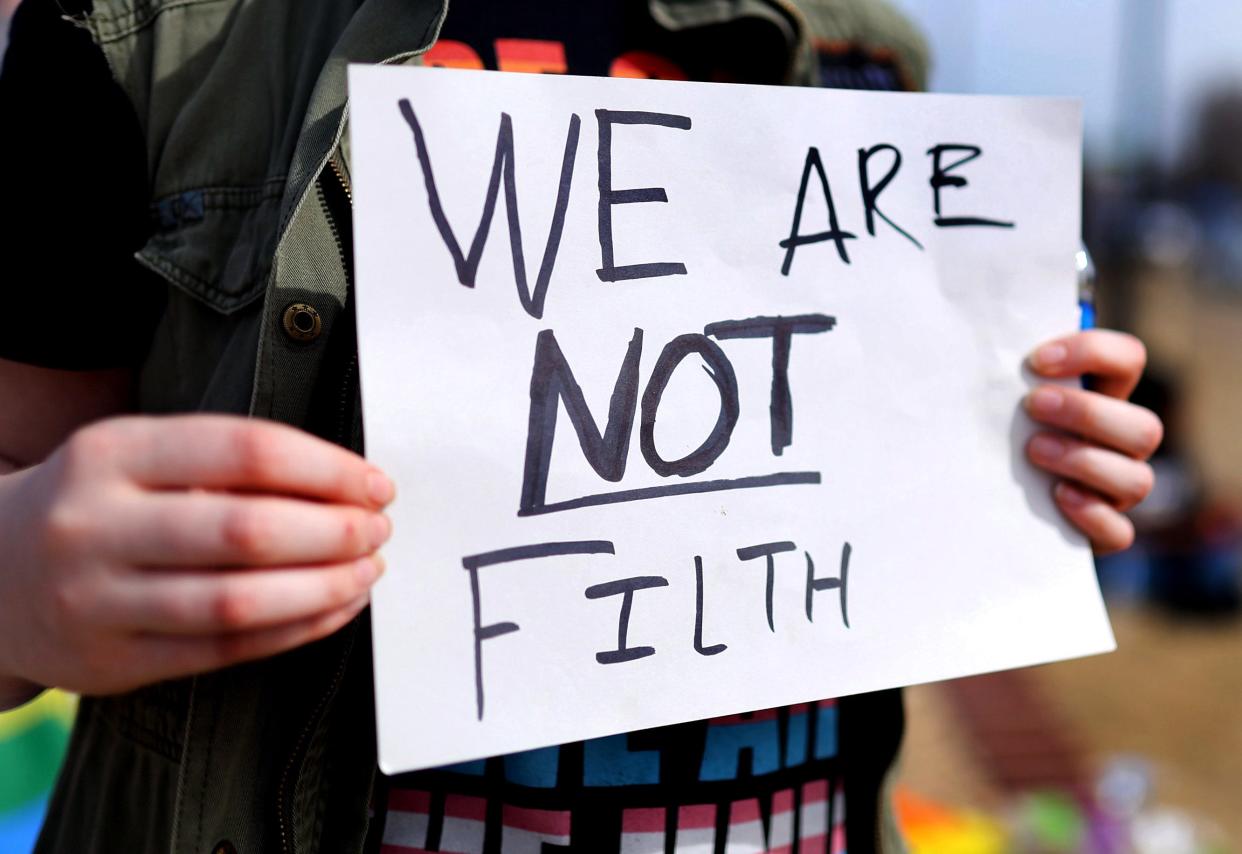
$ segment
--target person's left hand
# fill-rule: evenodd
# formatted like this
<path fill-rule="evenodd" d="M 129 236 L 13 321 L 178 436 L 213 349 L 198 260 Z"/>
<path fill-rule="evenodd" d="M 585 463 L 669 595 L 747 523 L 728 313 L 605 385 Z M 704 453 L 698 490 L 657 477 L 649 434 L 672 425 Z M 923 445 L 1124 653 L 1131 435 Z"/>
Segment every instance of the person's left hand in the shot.
<path fill-rule="evenodd" d="M 1051 341 L 1038 348 L 1028 359 L 1034 373 L 1049 378 L 1093 377 L 1093 391 L 1056 385 L 1039 385 L 1025 399 L 1024 405 L 1031 418 L 1052 429 L 1037 432 L 1027 444 L 1027 456 L 1036 465 L 1059 477 L 1053 493 L 1060 511 L 1088 537 L 1097 555 L 1129 548 L 1134 539 L 1134 527 L 1124 513 L 1142 501 L 1154 486 L 1154 473 L 1147 461 L 1163 439 L 1163 424 L 1153 412 L 1126 401 L 1138 383 L 1146 363 L 1145 347 L 1136 337 L 1115 331 L 1089 330 Z"/>

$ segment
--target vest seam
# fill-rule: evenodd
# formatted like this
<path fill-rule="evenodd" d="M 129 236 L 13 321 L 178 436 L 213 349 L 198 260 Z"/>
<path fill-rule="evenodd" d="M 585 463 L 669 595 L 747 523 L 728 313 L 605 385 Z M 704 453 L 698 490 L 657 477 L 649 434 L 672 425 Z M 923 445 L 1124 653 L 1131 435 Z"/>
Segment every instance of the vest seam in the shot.
<path fill-rule="evenodd" d="M 250 280 L 238 294 L 229 294 L 214 286 L 161 256 L 143 250 L 135 254 L 136 260 L 146 268 L 165 278 L 173 285 L 187 292 L 227 315 L 242 309 L 254 302 L 263 292 L 261 285 L 267 279 L 266 275 Z"/>
<path fill-rule="evenodd" d="M 133 746 L 156 755 L 169 762 L 177 762 L 176 749 L 164 749 L 177 746 L 177 739 L 160 735 L 148 727 L 126 718 L 107 713 L 95 715 L 108 727 L 112 729 L 127 742 Z"/>
<path fill-rule="evenodd" d="M 180 834 L 183 797 L 188 775 L 190 746 L 199 676 L 191 677 L 185 720 L 185 724 L 176 790 L 174 797 L 173 816 L 168 849 L 171 854 L 175 854 L 178 846 L 178 838 Z"/>
<path fill-rule="evenodd" d="M 98 13 L 90 13 L 90 22 L 98 37 L 100 43 L 111 43 L 133 35 L 148 27 L 159 17 L 166 12 L 179 10 L 187 7 L 225 2 L 227 0 L 174 0 L 154 8 L 151 3 L 141 3 L 141 7 L 110 15 Z"/>
<path fill-rule="evenodd" d="M 203 759 L 203 772 L 201 776 L 200 789 L 198 800 L 198 828 L 196 836 L 199 841 L 203 839 L 204 817 L 206 802 L 207 782 L 208 770 L 211 766 L 211 757 L 213 753 L 216 732 L 218 728 L 219 712 L 219 702 L 213 703 L 209 731 Z"/>
<path fill-rule="evenodd" d="M 281 175 L 253 184 L 241 184 L 237 185 L 217 184 L 198 186 L 166 192 L 155 198 L 147 205 L 154 210 L 162 203 L 193 193 L 204 193 L 204 202 L 214 208 L 231 209 L 232 205 L 240 204 L 244 206 L 247 202 L 260 203 L 282 197 L 287 176 Z"/>

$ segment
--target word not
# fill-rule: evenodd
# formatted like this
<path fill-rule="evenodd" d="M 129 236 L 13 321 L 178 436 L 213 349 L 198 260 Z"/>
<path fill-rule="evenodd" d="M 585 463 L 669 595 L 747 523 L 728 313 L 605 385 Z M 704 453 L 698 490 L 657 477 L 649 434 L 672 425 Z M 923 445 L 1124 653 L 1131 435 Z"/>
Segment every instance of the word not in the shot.
<path fill-rule="evenodd" d="M 714 340 L 771 338 L 772 360 L 769 413 L 772 455 L 778 456 L 793 443 L 793 405 L 788 373 L 794 335 L 823 333 L 833 329 L 836 319 L 820 313 L 794 316 L 755 317 L 707 324 L 702 334 L 692 333 L 678 336 L 663 347 L 641 396 L 640 451 L 648 466 L 660 477 L 685 477 L 706 471 L 727 448 L 739 415 L 738 381 L 729 359 Z M 701 484 L 609 493 L 547 505 L 546 492 L 559 407 L 563 403 L 586 460 L 599 477 L 608 482 L 619 482 L 625 473 L 633 424 L 638 406 L 638 372 L 644 337 L 643 329 L 635 328 L 615 383 L 604 428 L 601 432 L 552 329 L 546 329 L 538 334 L 532 372 L 524 470 L 518 516 L 525 516 L 605 503 L 637 500 L 671 494 L 738 488 L 738 480 L 718 482 L 710 489 Z M 656 449 L 654 439 L 656 421 L 663 395 L 676 368 L 691 354 L 699 355 L 720 396 L 716 423 L 698 448 L 677 460 L 665 460 Z M 818 482 L 818 473 L 801 473 L 801 479 L 781 482 Z"/>
<path fill-rule="evenodd" d="M 483 642 L 521 630 L 515 622 L 482 623 L 482 601 L 479 571 L 485 567 L 539 558 L 575 555 L 615 555 L 614 543 L 604 540 L 546 543 L 511 548 L 463 557 L 462 565 L 469 575 L 473 616 L 474 654 L 477 717 L 481 721 L 484 713 Z M 628 577 L 589 586 L 584 591 L 585 598 L 592 600 L 622 596 L 619 611 L 616 648 L 597 652 L 594 659 L 601 665 L 619 664 L 646 658 L 656 653 L 654 646 L 629 644 L 629 627 L 636 594 L 641 591 L 670 586 L 668 577 L 649 575 Z M 847 541 L 842 547 L 838 576 L 818 576 L 811 553 L 804 550 L 805 570 L 805 596 L 803 604 L 806 621 L 814 623 L 815 593 L 837 590 L 842 624 L 849 629 L 848 592 L 852 547 Z M 769 630 L 775 633 L 774 602 L 776 555 L 798 550 L 793 541 L 777 541 L 736 548 L 736 558 L 744 562 L 763 558 L 766 575 L 764 609 Z M 705 644 L 703 636 L 704 602 L 704 575 L 701 555 L 694 555 L 696 595 L 692 645 L 699 655 L 712 656 L 725 652 L 728 647 L 725 643 Z"/>

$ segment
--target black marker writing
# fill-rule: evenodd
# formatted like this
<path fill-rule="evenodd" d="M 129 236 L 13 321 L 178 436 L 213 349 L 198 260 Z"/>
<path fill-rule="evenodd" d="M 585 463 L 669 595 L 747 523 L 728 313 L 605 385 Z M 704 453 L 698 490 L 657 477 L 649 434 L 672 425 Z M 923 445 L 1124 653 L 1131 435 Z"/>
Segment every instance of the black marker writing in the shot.
<path fill-rule="evenodd" d="M 837 214 L 827 176 L 825 172 L 819 151 L 816 147 L 810 147 L 806 157 L 799 188 L 789 237 L 778 244 L 786 250 L 781 270 L 782 275 L 788 276 L 797 247 L 832 240 L 840 258 L 846 264 L 850 263 L 845 241 L 857 237 L 853 233 L 842 230 L 839 226 Z M 809 180 L 812 169 L 816 172 L 827 207 L 829 230 L 804 236 L 799 233 Z"/>
<path fill-rule="evenodd" d="M 965 177 L 949 173 L 981 156 L 982 150 L 979 146 L 964 144 L 939 144 L 926 151 L 932 159 L 932 174 L 929 180 L 933 193 L 933 204 L 936 216 L 935 225 L 941 227 L 983 226 L 1006 228 L 1014 228 L 1014 222 L 981 218 L 972 216 L 956 217 L 946 217 L 941 215 L 941 190 L 945 187 L 965 187 L 968 183 Z M 942 156 L 948 152 L 966 152 L 964 156 L 946 165 L 942 165 Z"/>
<path fill-rule="evenodd" d="M 727 650 L 727 644 L 720 643 L 705 647 L 703 641 L 704 584 L 702 558 L 695 554 L 694 558 L 696 581 L 696 606 L 693 644 L 695 651 L 704 656 L 712 656 Z"/>
<path fill-rule="evenodd" d="M 624 474 L 637 401 L 639 363 L 644 331 L 635 329 L 614 386 L 605 428 L 602 435 L 588 408 L 581 388 L 575 379 L 551 329 L 538 334 L 531 380 L 527 440 L 519 513 L 544 505 L 559 404 L 562 400 L 586 460 L 600 477 L 611 482 L 620 481 Z"/>
<path fill-rule="evenodd" d="M 742 320 L 716 322 L 706 325 L 704 333 L 722 340 L 742 338 L 771 338 L 773 343 L 772 368 L 772 380 L 770 396 L 770 433 L 772 454 L 779 456 L 792 444 L 793 430 L 793 406 L 788 374 L 793 334 L 814 334 L 834 329 L 835 318 L 820 313 L 787 317 L 755 317 Z"/>
<path fill-rule="evenodd" d="M 652 202 L 668 203 L 667 191 L 660 187 L 636 189 L 614 190 L 612 186 L 612 126 L 616 124 L 631 125 L 649 125 L 684 130 L 691 129 L 690 117 L 652 112 L 616 111 L 599 109 L 595 111 L 598 124 L 598 233 L 601 252 L 601 268 L 596 271 L 600 281 L 607 282 L 687 274 L 686 266 L 679 262 L 662 262 L 615 266 L 612 219 L 612 205 Z"/>
<path fill-rule="evenodd" d="M 567 135 L 553 216 L 533 293 L 528 286 L 517 199 L 512 121 L 510 114 L 502 113 L 493 164 L 482 214 L 468 253 L 464 255 L 443 210 L 422 128 L 408 99 L 398 101 L 401 114 L 412 131 L 425 184 L 431 215 L 443 240 L 453 259 L 459 282 L 468 287 L 474 287 L 479 263 L 489 233 L 499 191 L 503 179 L 510 245 L 517 291 L 524 310 L 533 317 L 541 319 L 547 291 L 562 237 L 571 187 L 581 122 L 577 113 L 571 116 Z"/>
<path fill-rule="evenodd" d="M 618 624 L 618 634 L 617 649 L 595 653 L 599 664 L 616 664 L 643 658 L 655 654 L 655 649 L 650 646 L 628 647 L 627 640 L 629 623 L 635 591 L 652 588 L 669 586 L 667 579 L 659 576 L 639 576 L 593 585 L 585 590 L 586 599 L 597 599 L 619 595 L 623 595 Z"/>
<path fill-rule="evenodd" d="M 658 474 L 665 477 L 675 475 L 684 477 L 704 471 L 722 454 L 728 444 L 739 415 L 737 380 L 731 364 L 719 346 L 702 335 L 691 333 L 676 337 L 664 347 L 655 365 L 643 394 L 640 427 L 640 448 L 649 466 Z M 707 364 L 702 367 L 716 385 L 720 396 L 720 406 L 717 420 L 708 436 L 698 448 L 679 460 L 667 461 L 661 458 L 654 444 L 654 427 L 662 395 L 676 367 L 691 353 L 698 353 Z"/>
<path fill-rule="evenodd" d="M 527 510 L 519 510 L 518 516 L 541 515 L 591 507 L 685 495 L 796 485 L 820 485 L 823 479 L 819 471 L 799 471 L 685 483 L 673 483 L 657 486 L 594 494 L 538 506 Z"/>
<path fill-rule="evenodd" d="M 879 196 L 896 175 L 900 168 L 902 161 L 901 153 L 896 147 L 890 144 L 881 143 L 866 149 L 858 148 L 858 167 L 860 188 L 864 205 L 867 232 L 872 236 L 876 235 L 875 217 L 877 216 L 920 249 L 924 249 L 922 244 L 879 209 L 878 202 Z M 890 151 L 893 155 L 892 163 L 883 178 L 875 186 L 871 183 L 868 166 L 871 157 L 882 151 Z"/>
<path fill-rule="evenodd" d="M 809 552 L 804 552 L 807 566 L 806 581 L 805 608 L 808 621 L 813 621 L 813 609 L 814 593 L 828 590 L 839 589 L 841 615 L 845 627 L 849 629 L 848 605 L 847 601 L 850 557 L 853 549 L 847 541 L 843 546 L 840 567 L 840 576 L 833 578 L 816 578 L 814 572 L 814 564 Z"/>
<path fill-rule="evenodd" d="M 524 468 L 518 516 L 536 515 L 591 506 L 707 492 L 821 482 L 819 472 L 782 472 L 698 483 L 665 485 L 583 496 L 547 504 L 546 497 L 559 406 L 563 402 L 586 460 L 600 477 L 613 483 L 623 478 L 636 406 L 638 373 L 644 339 L 642 329 L 635 329 L 614 384 L 607 421 L 602 432 L 587 406 L 584 395 L 552 330 L 542 330 L 537 339 L 531 382 Z M 740 410 L 736 375 L 724 351 L 704 335 L 690 333 L 676 338 L 663 348 L 642 395 L 640 448 L 651 469 L 663 477 L 697 475 L 711 466 L 729 444 Z M 662 398 L 675 369 L 693 352 L 703 357 L 705 370 L 717 386 L 720 402 L 716 423 L 702 445 L 679 460 L 665 461 L 654 446 L 654 430 Z M 773 338 L 773 374 L 771 399 L 773 453 L 778 454 L 792 442 L 792 404 L 787 375 L 793 334 L 828 331 L 836 321 L 824 315 L 801 315 L 789 317 L 763 317 L 709 324 L 706 331 L 723 338 L 768 337 Z"/>
<path fill-rule="evenodd" d="M 505 622 L 483 625 L 479 570 L 487 566 L 537 558 L 570 555 L 615 554 L 613 542 L 598 540 L 546 543 L 510 548 L 462 557 L 462 566 L 469 573 L 471 589 L 473 618 L 475 678 L 477 717 L 482 720 L 484 712 L 484 694 L 482 656 L 482 645 L 485 640 L 489 640 L 518 631 L 520 627 L 514 622 Z"/>
<path fill-rule="evenodd" d="M 793 551 L 796 547 L 793 542 L 783 541 L 762 544 L 740 548 L 736 552 L 739 560 L 746 561 L 761 557 L 766 558 L 766 573 L 765 606 L 767 620 L 770 630 L 774 632 L 773 598 L 774 594 L 775 568 L 774 555 L 783 552 Z"/>

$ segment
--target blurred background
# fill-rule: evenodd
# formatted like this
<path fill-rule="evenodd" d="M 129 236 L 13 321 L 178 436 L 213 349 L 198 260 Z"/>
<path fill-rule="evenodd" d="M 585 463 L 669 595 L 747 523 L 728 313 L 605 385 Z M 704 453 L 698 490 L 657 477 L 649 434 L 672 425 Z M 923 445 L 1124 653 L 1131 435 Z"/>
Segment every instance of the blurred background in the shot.
<path fill-rule="evenodd" d="M 909 689 L 907 744 L 898 793 L 901 818 L 916 854 L 989 854 L 993 852 L 1068 852 L 1161 854 L 1242 851 L 1242 389 L 1242 2 L 1228 0 L 893 0 L 920 24 L 934 50 L 933 91 L 1080 97 L 1085 115 L 1084 240 L 1099 270 L 1095 293 L 1100 325 L 1134 331 L 1148 344 L 1152 369 L 1135 399 L 1162 414 L 1168 437 L 1157 457 L 1158 490 L 1134 515 L 1140 541 L 1129 552 L 1097 562 L 1119 643 L 1114 655 Z M 67 736 L 73 700 L 52 693 L 0 719 L 0 852 L 28 851 Z M 7 20 L 16 0 L 0 0 L 0 53 Z"/>
<path fill-rule="evenodd" d="M 909 689 L 908 735 L 899 796 L 906 830 L 918 853 L 1015 851 L 1158 852 L 1242 851 L 1242 621 L 1238 618 L 1242 549 L 1242 3 L 1231 0 L 894 0 L 920 24 L 933 47 L 933 91 L 1027 95 L 1072 95 L 1082 99 L 1085 119 L 1084 240 L 1098 268 L 1096 295 L 1100 325 L 1136 332 L 1149 347 L 1150 373 L 1134 399 L 1159 412 L 1169 429 L 1157 458 L 1158 490 L 1134 515 L 1140 541 L 1126 553 L 1097 561 L 1120 650 L 1109 656 Z"/>

